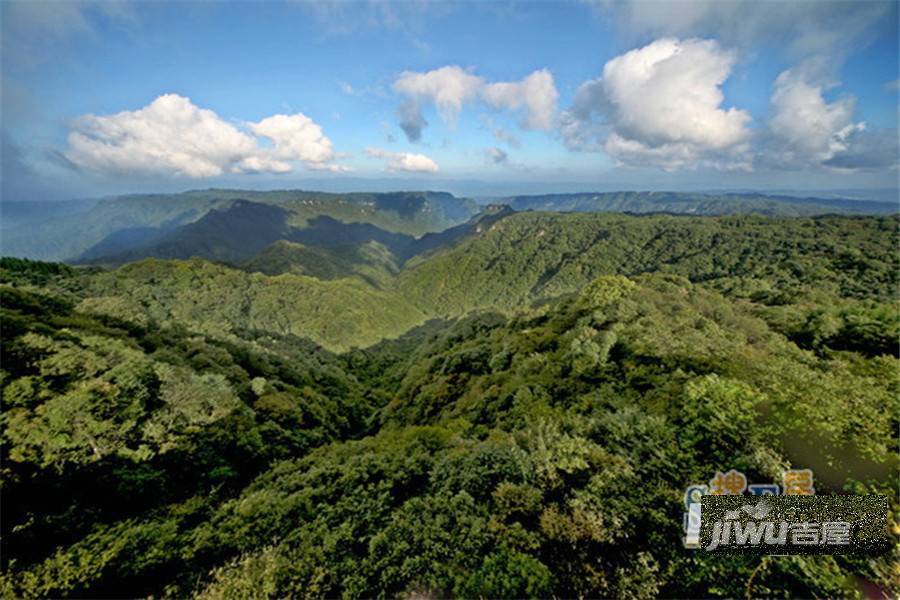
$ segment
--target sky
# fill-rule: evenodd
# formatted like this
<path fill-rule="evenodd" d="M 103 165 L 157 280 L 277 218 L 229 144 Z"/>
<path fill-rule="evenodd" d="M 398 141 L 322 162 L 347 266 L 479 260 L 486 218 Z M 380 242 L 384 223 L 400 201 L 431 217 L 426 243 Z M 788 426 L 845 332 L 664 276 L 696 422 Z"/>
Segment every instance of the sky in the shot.
<path fill-rule="evenodd" d="M 828 1 L 685 0 L 670 2 L 218 2 L 37 2 L 0 2 L 2 45 L 2 200 L 54 200 L 119 193 L 184 190 L 211 187 L 282 188 L 375 187 L 453 189 L 455 181 L 482 182 L 492 190 L 651 189 L 700 189 L 812 190 L 898 187 L 898 2 Z"/>

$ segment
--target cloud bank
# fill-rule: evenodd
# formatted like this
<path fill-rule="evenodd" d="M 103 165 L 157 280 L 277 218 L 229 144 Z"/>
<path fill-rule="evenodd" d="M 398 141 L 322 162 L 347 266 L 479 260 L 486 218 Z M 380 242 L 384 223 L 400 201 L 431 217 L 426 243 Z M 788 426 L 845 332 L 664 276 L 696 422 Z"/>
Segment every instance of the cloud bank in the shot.
<path fill-rule="evenodd" d="M 249 134 L 221 118 L 213 111 L 196 106 L 188 98 L 175 94 L 165 94 L 142 109 L 101 116 L 85 115 L 73 121 L 65 157 L 79 167 L 107 174 L 125 174 L 134 173 L 172 175 L 193 178 L 214 177 L 229 173 L 287 173 L 293 170 L 292 162 L 299 161 L 311 170 L 340 170 L 345 169 L 334 163 L 335 156 L 331 142 L 316 123 L 301 113 L 290 115 L 274 115 L 256 123 L 246 123 Z M 272 148 L 260 147 L 257 136 L 271 141 Z"/>

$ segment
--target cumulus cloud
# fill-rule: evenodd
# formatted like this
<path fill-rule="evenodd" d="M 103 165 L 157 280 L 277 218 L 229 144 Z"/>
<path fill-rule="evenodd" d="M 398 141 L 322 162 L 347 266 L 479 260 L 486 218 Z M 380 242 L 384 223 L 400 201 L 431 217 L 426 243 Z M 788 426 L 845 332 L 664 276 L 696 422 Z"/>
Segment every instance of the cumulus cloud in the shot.
<path fill-rule="evenodd" d="M 75 164 L 93 170 L 111 172 L 167 172 L 190 177 L 210 177 L 237 170 L 242 161 L 253 157 L 257 150 L 254 139 L 218 117 L 213 111 L 199 108 L 187 98 L 172 94 L 161 96 L 144 108 L 105 116 L 86 115 L 76 120 L 68 137 L 69 149 L 64 155 Z"/>
<path fill-rule="evenodd" d="M 411 153 L 393 152 L 378 148 L 370 148 L 365 149 L 366 154 L 373 158 L 386 159 L 386 170 L 390 171 L 417 172 L 437 172 L 439 169 L 435 161 L 424 155 Z"/>
<path fill-rule="evenodd" d="M 187 98 L 172 93 L 158 97 L 145 108 L 108 115 L 85 115 L 73 121 L 65 157 L 79 167 L 109 174 L 126 173 L 165 174 L 195 178 L 214 177 L 229 173 L 248 173 L 255 172 L 286 173 L 292 170 L 291 161 L 301 161 L 314 170 L 341 168 L 331 163 L 334 158 L 331 142 L 322 132 L 320 127 L 303 114 L 273 116 L 256 123 L 246 124 L 252 135 L 223 120 L 213 111 L 196 106 Z M 272 141 L 273 148 L 261 148 L 255 135 Z"/>
<path fill-rule="evenodd" d="M 401 126 L 405 132 L 411 123 L 414 136 L 420 136 L 425 125 L 421 110 L 424 104 L 434 104 L 441 119 L 451 127 L 455 126 L 463 106 L 467 103 L 481 100 L 493 108 L 522 111 L 523 115 L 520 125 L 526 129 L 551 130 L 554 126 L 558 95 L 552 74 L 546 69 L 533 72 L 519 81 L 490 83 L 459 66 L 452 65 L 421 73 L 410 71 L 403 72 L 395 81 L 393 87 L 394 91 L 410 99 L 400 107 Z M 407 135 L 411 141 L 418 140 L 407 131 Z"/>
<path fill-rule="evenodd" d="M 823 97 L 824 86 L 809 81 L 807 75 L 801 71 L 788 70 L 781 73 L 776 80 L 771 100 L 772 114 L 770 122 L 771 133 L 780 144 L 779 160 L 791 163 L 821 163 L 846 150 L 849 137 L 855 132 L 865 130 L 865 124 L 852 122 L 855 105 L 854 97 L 846 96 L 828 104 Z"/>
<path fill-rule="evenodd" d="M 720 85 L 727 79 L 734 61 L 732 53 L 722 51 L 715 41 L 663 39 L 610 60 L 603 68 L 604 89 L 614 110 L 618 129 L 627 136 L 651 145 L 681 142 L 705 148 L 723 148 L 741 141 L 747 136 L 746 126 L 750 119 L 746 112 L 733 108 L 726 110 L 720 108 L 723 98 Z"/>
<path fill-rule="evenodd" d="M 500 82 L 486 85 L 482 92 L 486 102 L 496 108 L 516 109 L 525 108 L 525 115 L 521 125 L 526 129 L 543 130 L 550 130 L 554 124 L 558 95 L 552 75 L 547 69 L 536 71 L 517 82 Z"/>
<path fill-rule="evenodd" d="M 602 149 L 622 163 L 637 166 L 649 165 L 672 169 L 704 164 L 720 168 L 749 168 L 745 155 L 750 134 L 748 127 L 751 118 L 745 110 L 722 107 L 723 95 L 720 87 L 729 75 L 735 59 L 733 53 L 724 50 L 713 40 L 683 40 L 665 38 L 611 59 L 604 67 L 601 78 L 584 83 L 579 89 L 572 106 L 561 117 L 560 130 L 567 145 L 572 149 L 593 150 Z"/>
<path fill-rule="evenodd" d="M 442 120 L 454 127 L 464 103 L 476 97 L 484 85 L 482 78 L 476 76 L 457 66 L 446 66 L 441 68 L 423 73 L 408 71 L 402 73 L 394 83 L 393 87 L 396 92 L 410 97 L 419 101 L 429 101 L 435 104 Z"/>
<path fill-rule="evenodd" d="M 765 149 L 765 159 L 775 166 L 785 168 L 815 166 L 821 165 L 838 169 L 874 168 L 897 165 L 898 155 L 896 131 L 869 132 L 865 122 L 854 120 L 855 98 L 847 95 L 828 103 L 824 97 L 824 92 L 838 84 L 821 79 L 820 69 L 805 63 L 799 67 L 782 72 L 775 81 L 771 102 L 771 117 L 769 123 L 769 139 Z"/>
<path fill-rule="evenodd" d="M 323 133 L 321 127 L 302 113 L 291 115 L 280 114 L 269 117 L 257 123 L 249 123 L 248 127 L 255 135 L 267 138 L 274 143 L 274 157 L 283 160 L 296 160 L 305 162 L 309 166 L 317 167 L 325 164 L 335 159 L 331 141 Z"/>

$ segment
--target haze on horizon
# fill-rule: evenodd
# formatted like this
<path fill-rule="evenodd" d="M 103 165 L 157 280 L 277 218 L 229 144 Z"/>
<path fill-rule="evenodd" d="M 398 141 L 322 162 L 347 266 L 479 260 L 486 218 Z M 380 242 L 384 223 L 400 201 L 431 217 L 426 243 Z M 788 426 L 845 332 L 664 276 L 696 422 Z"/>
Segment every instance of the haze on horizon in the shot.
<path fill-rule="evenodd" d="M 129 192 L 175 191 L 208 187 L 321 189 L 339 191 L 426 188 L 481 195 L 534 192 L 634 189 L 871 190 L 898 187 L 898 3 L 889 1 L 781 2 L 686 0 L 678 3 L 609 1 L 553 3 L 339 2 L 241 3 L 3 2 L 2 15 L 2 200 L 51 200 Z"/>

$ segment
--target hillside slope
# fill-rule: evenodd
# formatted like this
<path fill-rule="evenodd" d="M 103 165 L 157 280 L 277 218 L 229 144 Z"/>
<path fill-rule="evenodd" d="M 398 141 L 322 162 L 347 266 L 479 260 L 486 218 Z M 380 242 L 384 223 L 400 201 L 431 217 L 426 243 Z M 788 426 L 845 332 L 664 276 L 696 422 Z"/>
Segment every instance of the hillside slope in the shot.
<path fill-rule="evenodd" d="M 385 245 L 375 241 L 343 245 L 329 248 L 315 247 L 280 239 L 241 265 L 242 269 L 251 272 L 259 272 L 271 276 L 287 273 L 310 276 L 323 280 L 357 277 L 376 287 L 383 288 L 389 286 L 393 278 L 399 271 L 396 257 Z"/>
<path fill-rule="evenodd" d="M 140 323 L 149 318 L 159 322 L 177 324 L 207 335 L 229 339 L 237 329 L 245 329 L 304 337 L 332 350 L 345 350 L 352 346 L 370 345 L 386 337 L 395 337 L 424 321 L 427 316 L 398 295 L 379 290 L 359 280 L 343 279 L 328 281 L 288 273 L 272 277 L 217 265 L 198 259 L 183 261 L 164 261 L 149 259 L 90 277 L 86 282 L 81 310 L 113 315 L 118 318 Z"/>
<path fill-rule="evenodd" d="M 892 299 L 900 271 L 900 259 L 893 250 L 897 240 L 897 217 L 833 217 L 774 219 L 752 216 L 738 216 L 714 218 L 596 214 L 518 213 L 505 217 L 447 249 L 411 261 L 398 276 L 397 290 L 422 310 L 435 315 L 458 315 L 474 308 L 514 309 L 535 301 L 574 292 L 594 278 L 606 274 L 632 275 L 656 271 L 682 275 L 694 281 L 731 288 L 750 287 L 737 293 L 793 296 L 820 293 L 852 298 Z"/>

